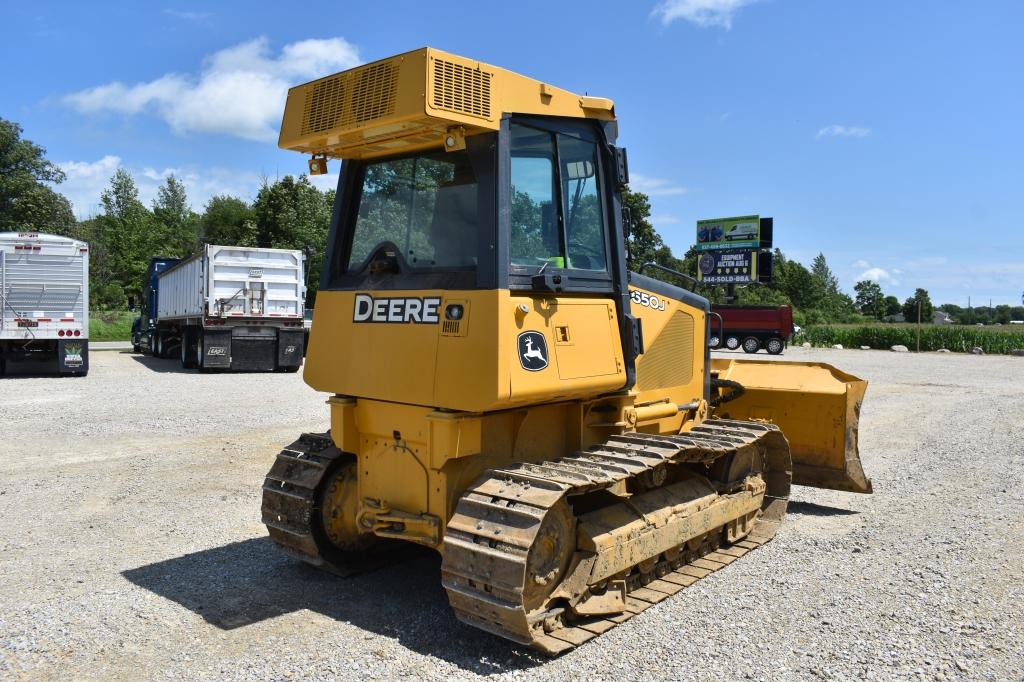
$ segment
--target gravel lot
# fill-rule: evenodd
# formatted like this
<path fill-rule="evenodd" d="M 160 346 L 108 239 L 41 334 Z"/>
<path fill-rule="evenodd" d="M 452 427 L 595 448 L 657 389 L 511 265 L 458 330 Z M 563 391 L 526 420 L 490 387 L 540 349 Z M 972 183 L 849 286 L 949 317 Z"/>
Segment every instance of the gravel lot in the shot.
<path fill-rule="evenodd" d="M 876 494 L 868 496 L 795 488 L 790 514 L 775 541 L 570 654 L 552 661 L 458 623 L 448 610 L 435 555 L 425 552 L 369 575 L 342 580 L 290 561 L 272 548 L 259 521 L 260 484 L 277 450 L 301 431 L 326 428 L 325 396 L 309 390 L 297 374 L 204 375 L 181 371 L 177 363 L 118 352 L 93 352 L 89 377 L 82 379 L 32 377 L 0 379 L 0 678 L 153 679 L 416 678 L 671 679 L 1024 679 L 1024 358 L 791 349 L 787 359 L 827 361 L 871 381 L 861 421 L 861 453 Z"/>

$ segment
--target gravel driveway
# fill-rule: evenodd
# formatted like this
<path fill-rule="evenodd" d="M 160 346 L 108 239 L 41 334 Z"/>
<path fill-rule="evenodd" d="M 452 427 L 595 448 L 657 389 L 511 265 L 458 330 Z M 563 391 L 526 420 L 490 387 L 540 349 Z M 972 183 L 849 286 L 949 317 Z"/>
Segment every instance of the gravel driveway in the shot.
<path fill-rule="evenodd" d="M 301 431 L 326 429 L 326 399 L 289 374 L 201 374 L 181 371 L 177 363 L 118 352 L 94 353 L 87 378 L 12 377 L 0 381 L 0 678 L 155 679 L 414 678 L 663 679 L 1024 679 L 1024 358 L 791 349 L 783 359 L 827 361 L 871 381 L 861 419 L 861 453 L 876 494 L 869 496 L 795 488 L 789 515 L 775 541 L 560 659 L 549 660 L 458 623 L 448 610 L 435 554 L 421 551 L 372 574 L 342 580 L 306 567 L 274 551 L 259 520 L 260 484 L 278 449 Z"/>

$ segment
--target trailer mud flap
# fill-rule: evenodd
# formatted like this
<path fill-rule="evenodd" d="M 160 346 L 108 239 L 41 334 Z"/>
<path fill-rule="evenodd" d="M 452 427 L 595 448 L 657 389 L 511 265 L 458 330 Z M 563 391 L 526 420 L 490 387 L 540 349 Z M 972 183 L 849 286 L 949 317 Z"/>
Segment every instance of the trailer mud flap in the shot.
<path fill-rule="evenodd" d="M 76 339 L 72 340 L 57 340 L 57 358 L 60 373 L 66 375 L 85 375 L 88 371 L 88 341 L 83 339 Z"/>
<path fill-rule="evenodd" d="M 203 352 L 203 367 L 213 369 L 225 369 L 231 367 L 232 339 L 231 330 L 215 330 L 205 329 L 202 336 Z"/>
<path fill-rule="evenodd" d="M 304 340 L 305 334 L 303 330 L 285 330 L 283 329 L 278 331 L 277 354 L 277 363 L 279 367 L 296 367 L 300 365 L 304 356 Z"/>
<path fill-rule="evenodd" d="M 824 363 L 782 362 L 747 360 L 713 359 L 711 365 L 718 378 L 736 381 L 746 388 L 743 395 L 720 406 L 714 416 L 769 421 L 779 426 L 789 442 L 792 453 L 793 484 L 853 492 L 872 493 L 871 481 L 865 476 L 858 450 L 859 413 L 868 383 Z"/>

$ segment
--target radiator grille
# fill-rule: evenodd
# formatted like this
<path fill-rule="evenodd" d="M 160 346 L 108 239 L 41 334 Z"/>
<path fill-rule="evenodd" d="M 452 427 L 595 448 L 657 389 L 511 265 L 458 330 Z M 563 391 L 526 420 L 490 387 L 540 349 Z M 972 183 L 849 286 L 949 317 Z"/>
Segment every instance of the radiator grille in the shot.
<path fill-rule="evenodd" d="M 694 321 L 692 316 L 681 311 L 676 311 L 668 323 L 637 363 L 637 388 L 641 390 L 686 385 L 692 380 L 694 357 L 693 339 Z"/>
<path fill-rule="evenodd" d="M 371 65 L 318 81 L 306 89 L 301 130 L 302 135 L 324 132 L 336 128 L 346 128 L 391 115 L 394 111 L 397 82 L 397 66 L 391 61 Z"/>
<path fill-rule="evenodd" d="M 433 59 L 433 106 L 439 109 L 486 118 L 491 118 L 491 82 L 492 74 L 449 61 L 440 59 Z"/>

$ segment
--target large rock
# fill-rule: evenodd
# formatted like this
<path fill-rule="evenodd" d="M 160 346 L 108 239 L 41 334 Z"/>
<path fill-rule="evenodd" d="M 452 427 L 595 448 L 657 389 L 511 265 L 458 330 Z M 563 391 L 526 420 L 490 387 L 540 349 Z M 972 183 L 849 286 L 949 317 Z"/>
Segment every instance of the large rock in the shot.
<path fill-rule="evenodd" d="M 909 350 L 906 346 L 902 345 L 894 345 L 889 349 L 893 352 L 900 352 L 902 353 L 909 352 Z"/>
<path fill-rule="evenodd" d="M 802 344 L 802 348 L 806 349 L 810 349 L 812 347 L 811 343 L 807 342 L 805 342 Z"/>
<path fill-rule="evenodd" d="M 951 351 L 945 348 L 941 348 L 936 351 L 938 353 L 950 353 Z"/>
<path fill-rule="evenodd" d="M 863 345 L 859 347 L 862 350 L 869 350 L 872 348 L 869 346 Z"/>
<path fill-rule="evenodd" d="M 842 349 L 844 348 L 842 344 L 836 344 L 832 346 L 832 349 Z"/>
<path fill-rule="evenodd" d="M 985 354 L 984 350 L 982 348 L 978 347 L 974 347 L 971 351 L 972 354 L 979 355 Z"/>

